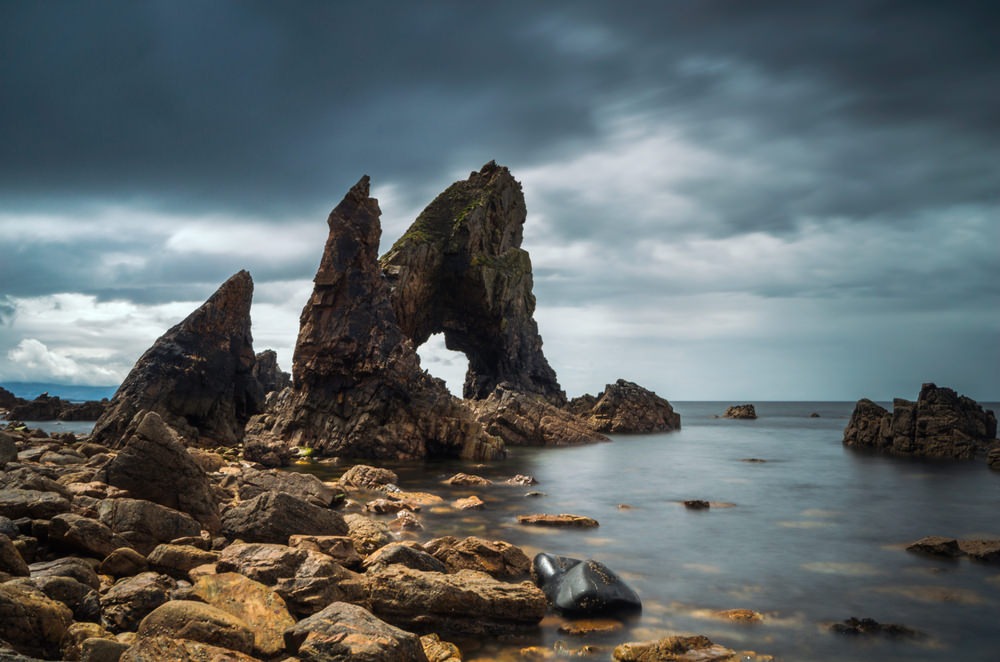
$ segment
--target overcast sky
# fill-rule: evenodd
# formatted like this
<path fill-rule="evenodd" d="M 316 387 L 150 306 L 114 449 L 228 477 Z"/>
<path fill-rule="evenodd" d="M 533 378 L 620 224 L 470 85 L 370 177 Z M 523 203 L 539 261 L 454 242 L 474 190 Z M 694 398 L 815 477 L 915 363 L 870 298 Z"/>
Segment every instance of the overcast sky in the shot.
<path fill-rule="evenodd" d="M 675 400 L 914 398 L 924 380 L 950 386 L 979 400 L 1000 400 L 1000 22 L 996 2 L 839 0 L 835 2 L 712 0 L 632 2 L 228 2 L 224 1 L 0 2 L 0 380 L 116 384 L 149 345 L 242 267 L 255 278 L 254 348 L 274 348 L 288 370 L 299 320 L 325 242 L 327 213 L 364 173 L 381 205 L 385 251 L 437 192 L 494 158 L 522 181 L 528 208 L 524 245 L 533 259 L 538 320 L 546 355 L 571 397 L 625 376 Z M 466 362 L 433 339 L 422 351 L 425 367 L 455 386 Z"/>

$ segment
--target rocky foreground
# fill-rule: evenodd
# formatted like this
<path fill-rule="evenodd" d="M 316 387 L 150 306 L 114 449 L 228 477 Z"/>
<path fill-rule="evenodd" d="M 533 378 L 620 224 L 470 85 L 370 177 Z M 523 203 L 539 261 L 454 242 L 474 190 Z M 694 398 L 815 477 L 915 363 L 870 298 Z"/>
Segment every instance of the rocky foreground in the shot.
<path fill-rule="evenodd" d="M 642 609 L 635 592 L 602 563 L 541 554 L 532 562 L 519 547 L 496 539 L 441 537 L 419 544 L 407 533 L 421 528 L 419 507 L 442 502 L 434 494 L 402 492 L 392 471 L 364 465 L 351 466 L 337 482 L 322 482 L 313 475 L 270 469 L 238 458 L 232 449 L 218 448 L 223 454 L 194 447 L 156 412 L 144 412 L 118 450 L 71 434 L 48 436 L 39 431 L 9 428 L 0 434 L 0 657 L 13 662 L 37 660 L 83 660 L 89 662 L 303 660 L 461 661 L 461 651 L 448 639 L 515 637 L 536 631 L 545 614 L 622 616 Z M 624 644 L 604 652 L 619 660 L 734 660 L 746 658 L 703 637 L 676 637 L 654 642 Z M 529 647 L 521 652 L 522 659 L 554 658 L 556 651 Z M 481 484 L 485 479 L 459 473 L 451 482 Z M 516 476 L 511 484 L 532 485 L 531 477 Z"/>

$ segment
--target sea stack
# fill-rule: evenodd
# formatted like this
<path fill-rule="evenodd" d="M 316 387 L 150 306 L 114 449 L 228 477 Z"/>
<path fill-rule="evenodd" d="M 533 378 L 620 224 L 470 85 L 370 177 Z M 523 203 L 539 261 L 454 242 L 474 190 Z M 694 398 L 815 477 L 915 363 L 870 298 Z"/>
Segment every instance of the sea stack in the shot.
<path fill-rule="evenodd" d="M 323 455 L 372 458 L 415 459 L 431 456 L 459 456 L 472 459 L 488 459 L 504 455 L 502 441 L 487 434 L 460 401 L 449 394 L 444 384 L 421 369 L 414 346 L 398 326 L 378 261 L 381 213 L 377 201 L 369 196 L 369 177 L 364 175 L 328 217 L 329 234 L 315 280 L 314 292 L 302 311 L 292 370 L 293 384 L 276 398 L 274 411 L 251 422 L 252 435 L 289 444 L 314 448 Z"/>
<path fill-rule="evenodd" d="M 985 453 L 996 445 L 997 420 L 993 411 L 987 410 L 970 398 L 958 395 L 954 390 L 926 382 L 922 387 L 916 402 L 895 398 L 892 413 L 868 399 L 859 400 L 844 433 L 843 445 L 855 448 L 867 448 L 892 454 L 927 457 L 969 459 Z"/>
<path fill-rule="evenodd" d="M 540 395 L 553 404 L 562 406 L 567 399 L 542 351 L 542 342 L 534 317 L 535 303 L 530 257 L 521 247 L 526 209 L 521 187 L 507 169 L 491 161 L 465 179 L 454 183 L 427 206 L 406 232 L 379 261 L 390 287 L 392 308 L 403 333 L 419 348 L 433 333 L 444 333 L 447 348 L 463 352 L 470 360 L 462 395 L 467 399 L 486 399 L 500 383 L 517 392 Z"/>
<path fill-rule="evenodd" d="M 248 271 L 241 271 L 229 279 L 200 307 L 158 339 L 140 358 L 109 403 L 108 408 L 96 423 L 91 437 L 94 442 L 116 447 L 124 443 L 135 415 L 141 411 L 154 411 L 189 443 L 207 447 L 236 445 L 242 440 L 244 427 L 250 417 L 262 407 L 263 398 L 262 389 L 253 374 L 255 363 L 252 341 L 250 317 L 253 283 Z"/>
<path fill-rule="evenodd" d="M 606 433 L 654 433 L 678 430 L 681 426 L 681 416 L 673 410 L 669 402 L 655 393 L 636 384 L 619 378 L 614 384 L 607 384 L 605 390 L 597 396 L 586 394 L 572 400 L 569 404 L 569 410 L 583 418 L 593 429 Z"/>

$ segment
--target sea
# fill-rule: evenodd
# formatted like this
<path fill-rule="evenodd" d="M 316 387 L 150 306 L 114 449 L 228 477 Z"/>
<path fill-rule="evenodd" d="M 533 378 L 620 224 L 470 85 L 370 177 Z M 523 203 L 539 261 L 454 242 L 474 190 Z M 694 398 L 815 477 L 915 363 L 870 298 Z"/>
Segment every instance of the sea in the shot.
<path fill-rule="evenodd" d="M 486 502 L 480 511 L 457 511 L 448 507 L 425 507 L 419 515 L 425 530 L 409 535 L 419 541 L 443 535 L 476 536 L 505 540 L 521 546 L 529 556 L 542 552 L 601 561 L 623 578 L 642 598 L 643 614 L 609 633 L 581 638 L 558 631 L 567 622 L 555 615 L 547 617 L 534 635 L 510 641 L 458 641 L 466 660 L 521 659 L 518 650 L 536 645 L 570 656 L 586 644 L 598 647 L 590 659 L 609 659 L 613 645 L 677 634 L 702 634 L 729 648 L 767 654 L 784 661 L 845 662 L 996 661 L 1000 642 L 1000 565 L 927 557 L 906 551 L 907 544 L 927 536 L 1000 539 L 1000 472 L 989 471 L 984 461 L 928 461 L 875 455 L 842 447 L 842 435 L 854 402 L 755 402 L 758 420 L 717 419 L 732 402 L 674 402 L 683 429 L 663 435 L 612 435 L 611 443 L 559 448 L 511 448 L 508 459 L 476 465 L 458 461 L 381 464 L 397 471 L 401 489 L 436 493 L 448 501 L 475 494 Z M 903 625 L 921 633 L 918 637 L 854 636 L 830 632 L 829 625 L 853 617 Z M 597 519 L 599 527 L 585 531 L 519 526 L 516 515 L 532 513 L 575 514 Z M 486 476 L 496 484 L 477 488 L 446 486 L 442 481 L 459 471 Z M 742 624 L 719 619 L 716 611 L 747 608 L 763 614 L 762 623 Z M 291 467 L 335 480 L 348 466 L 312 463 Z M 516 473 L 533 476 L 539 484 L 526 487 L 499 484 Z M 712 503 L 707 510 L 687 510 L 682 502 L 694 498 Z M 996 402 L 983 405 L 1000 412 Z"/>

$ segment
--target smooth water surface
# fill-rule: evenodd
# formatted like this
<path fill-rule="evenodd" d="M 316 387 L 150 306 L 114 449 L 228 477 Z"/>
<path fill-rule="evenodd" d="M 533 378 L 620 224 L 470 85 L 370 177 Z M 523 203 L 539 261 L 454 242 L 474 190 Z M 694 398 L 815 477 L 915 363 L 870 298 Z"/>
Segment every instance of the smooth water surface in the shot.
<path fill-rule="evenodd" d="M 476 493 L 488 503 L 482 512 L 426 507 L 419 515 L 425 526 L 418 541 L 448 534 L 498 538 L 523 546 L 530 555 L 542 551 L 603 561 L 628 581 L 644 599 L 643 617 L 612 635 L 579 639 L 557 633 L 558 618 L 547 618 L 538 639 L 498 646 L 509 653 L 531 643 L 550 647 L 561 639 L 572 649 L 587 643 L 613 644 L 683 632 L 704 634 L 731 648 L 775 655 L 783 660 L 852 661 L 995 660 L 1000 639 L 1000 566 L 922 557 L 905 551 L 904 545 L 925 536 L 1000 538 L 1000 474 L 990 471 L 983 462 L 927 462 L 868 455 L 843 448 L 840 440 L 854 403 L 757 403 L 758 421 L 712 419 L 730 403 L 681 403 L 674 404 L 682 416 L 683 429 L 671 434 L 615 436 L 612 443 L 570 448 L 515 448 L 508 459 L 475 468 L 457 462 L 394 466 L 404 490 L 434 492 L 449 500 Z M 922 640 L 859 638 L 829 633 L 824 625 L 854 616 L 902 624 L 927 634 Z M 536 512 L 579 514 L 598 519 L 600 527 L 582 532 L 518 526 L 515 515 Z M 533 475 L 540 483 L 531 488 L 497 485 L 480 488 L 452 488 L 440 482 L 460 469 L 498 480 L 520 473 Z M 765 614 L 762 625 L 739 625 L 712 619 L 712 611 L 746 607 Z M 489 644 L 473 651 L 463 647 L 467 659 L 484 659 L 505 651 Z M 681 500 L 702 499 L 715 503 L 708 511 L 687 511 Z M 336 478 L 341 469 L 314 467 L 310 470 Z M 524 497 L 529 490 L 544 491 L 545 497 Z"/>

